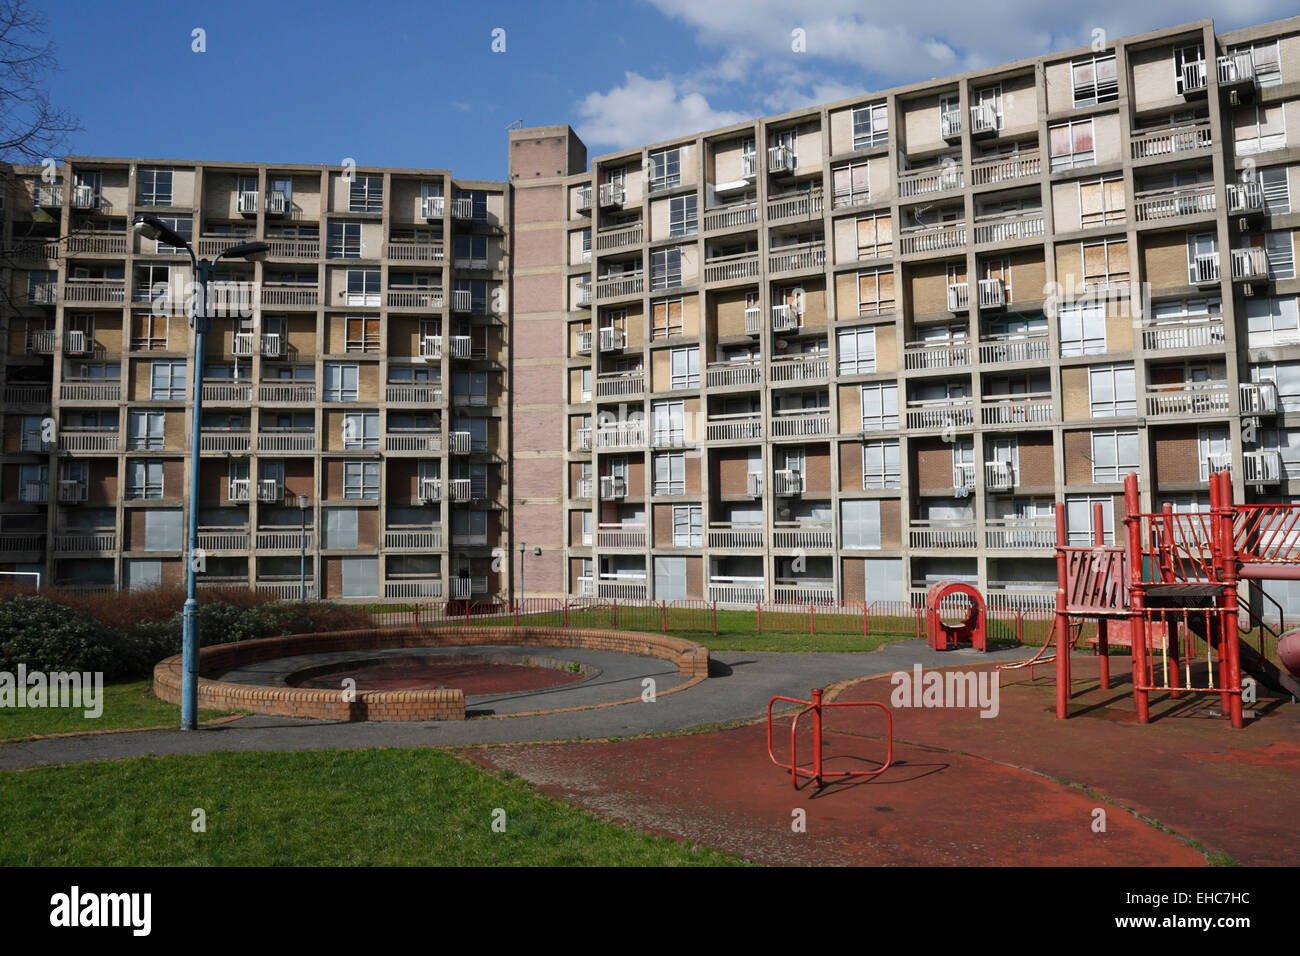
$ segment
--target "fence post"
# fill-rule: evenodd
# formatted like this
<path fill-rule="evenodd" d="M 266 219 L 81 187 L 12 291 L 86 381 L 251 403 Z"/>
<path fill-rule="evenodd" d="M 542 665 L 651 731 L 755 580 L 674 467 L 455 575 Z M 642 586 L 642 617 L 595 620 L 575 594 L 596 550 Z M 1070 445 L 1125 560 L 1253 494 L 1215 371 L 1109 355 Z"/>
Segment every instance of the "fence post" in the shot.
<path fill-rule="evenodd" d="M 716 600 L 712 603 L 713 636 L 717 636 L 717 603 Z"/>

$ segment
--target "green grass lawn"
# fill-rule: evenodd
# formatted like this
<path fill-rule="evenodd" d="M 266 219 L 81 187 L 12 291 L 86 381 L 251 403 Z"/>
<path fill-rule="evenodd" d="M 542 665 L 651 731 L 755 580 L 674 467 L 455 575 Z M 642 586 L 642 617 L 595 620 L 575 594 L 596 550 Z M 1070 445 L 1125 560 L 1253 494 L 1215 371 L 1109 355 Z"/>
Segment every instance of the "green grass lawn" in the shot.
<path fill-rule="evenodd" d="M 151 693 L 152 680 L 107 681 L 104 686 L 102 714 L 97 718 L 86 718 L 82 708 L 0 708 L 0 740 L 12 740 L 41 735 L 63 733 L 87 733 L 96 731 L 164 726 L 180 726 L 180 707 L 158 700 Z M 219 711 L 199 711 L 200 720 L 210 719 L 224 713 Z"/>
<path fill-rule="evenodd" d="M 0 772 L 0 834 L 0 865 L 729 865 L 741 862 L 719 852 L 620 827 L 541 795 L 520 780 L 496 776 L 438 750 L 366 750 L 153 757 Z M 192 811 L 200 807 L 206 812 L 206 833 L 192 832 Z M 505 832 L 492 832 L 493 811 L 505 810 Z"/>

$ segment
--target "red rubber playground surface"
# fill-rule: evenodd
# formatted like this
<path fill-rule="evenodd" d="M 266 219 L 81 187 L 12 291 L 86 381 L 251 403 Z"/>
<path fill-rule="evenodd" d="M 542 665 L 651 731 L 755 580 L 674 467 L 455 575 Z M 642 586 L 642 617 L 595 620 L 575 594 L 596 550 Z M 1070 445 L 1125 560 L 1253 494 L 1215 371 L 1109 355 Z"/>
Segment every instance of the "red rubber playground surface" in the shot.
<path fill-rule="evenodd" d="M 764 723 L 696 735 L 603 742 L 500 746 L 468 751 L 486 765 L 514 772 L 550 794 L 635 826 L 724 849 L 758 863 L 807 865 L 1206 865 L 1212 852 L 1242 864 L 1291 865 L 1300 836 L 1296 797 L 1300 781 L 1300 708 L 1287 705 L 1237 731 L 1211 713 L 1218 700 L 1153 701 L 1153 724 L 1136 724 L 1126 676 L 1099 690 L 1095 659 L 1075 658 L 1074 719 L 1058 722 L 1054 716 L 1054 685 L 1041 668 L 1034 683 L 1026 671 L 1002 671 L 999 715 L 982 719 L 974 709 L 894 708 L 894 765 L 876 777 L 795 791 L 788 775 L 768 761 Z M 886 753 L 879 711 L 827 710 L 825 749 L 828 769 L 871 769 Z M 835 699 L 888 701 L 894 686 L 886 676 L 852 684 Z M 777 757 L 788 754 L 788 716 L 776 736 Z M 806 813 L 806 832 L 791 829 L 798 808 Z M 1105 810 L 1105 832 L 1095 830 L 1096 809 Z"/>

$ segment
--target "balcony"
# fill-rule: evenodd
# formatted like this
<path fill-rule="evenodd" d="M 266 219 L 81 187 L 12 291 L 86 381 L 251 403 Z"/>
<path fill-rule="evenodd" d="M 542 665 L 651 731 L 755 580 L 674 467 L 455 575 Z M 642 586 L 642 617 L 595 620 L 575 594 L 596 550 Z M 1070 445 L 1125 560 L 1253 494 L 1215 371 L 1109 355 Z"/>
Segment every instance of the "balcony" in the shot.
<path fill-rule="evenodd" d="M 405 404 L 436 405 L 442 403 L 442 390 L 440 384 L 398 384 L 388 383 L 385 390 L 385 401 L 394 404 Z"/>
<path fill-rule="evenodd" d="M 972 184 L 976 186 L 1007 182 L 1033 177 L 1038 177 L 1041 173 L 1041 159 L 1037 151 L 1028 151 L 1004 156 L 1000 155 L 971 162 Z"/>
<path fill-rule="evenodd" d="M 771 424 L 771 438 L 781 438 L 819 436 L 830 434 L 830 418 L 829 409 L 807 410 L 789 410 L 788 411 L 776 410 L 773 414 Z"/>
<path fill-rule="evenodd" d="M 384 549 L 399 550 L 438 550 L 442 548 L 443 538 L 441 529 L 386 529 L 384 535 Z"/>
<path fill-rule="evenodd" d="M 619 476 L 601 476 L 600 481 L 600 499 L 619 499 L 627 497 L 627 483 L 626 478 Z"/>
<path fill-rule="evenodd" d="M 1056 545 L 1056 536 L 1054 522 L 1023 518 L 988 518 L 985 523 L 985 543 L 987 548 L 1003 550 L 1035 550 L 1054 549 Z"/>
<path fill-rule="evenodd" d="M 1018 484 L 1018 478 L 1017 469 L 1013 463 L 1000 460 L 984 462 L 984 483 L 987 490 L 995 492 L 1003 492 L 1013 490 Z"/>
<path fill-rule="evenodd" d="M 905 344 L 904 363 L 906 370 L 926 370 L 960 368 L 970 365 L 972 348 L 969 343 L 959 342 L 925 343 L 927 342 Z M 955 286 L 949 286 L 950 303 Z"/>
<path fill-rule="evenodd" d="M 404 433 L 392 431 L 384 435 L 384 450 L 396 452 L 437 452 L 441 450 L 442 444 L 442 437 L 440 432 L 422 431 L 415 433 Z M 470 434 L 466 432 L 453 434 Z"/>
<path fill-rule="evenodd" d="M 642 524 L 600 523 L 597 528 L 597 546 L 601 548 L 632 549 L 645 548 L 647 539 L 646 526 Z"/>
<path fill-rule="evenodd" d="M 1275 450 L 1245 451 L 1241 452 L 1243 480 L 1247 485 L 1268 485 L 1281 483 L 1284 473 L 1284 468 L 1280 452 Z M 1200 462 L 1200 481 L 1208 481 L 1210 474 L 1221 471 L 1231 471 L 1233 466 L 1233 454 L 1228 452 L 1210 454 Z"/>
<path fill-rule="evenodd" d="M 814 189 L 781 196 L 769 197 L 767 208 L 767 217 L 769 222 L 810 220 L 820 218 L 825 206 L 824 195 L 820 189 Z"/>
<path fill-rule="evenodd" d="M 709 601 L 721 604 L 733 604 L 756 605 L 764 600 L 766 591 L 764 579 L 760 577 L 719 576 L 710 578 L 708 586 Z"/>
<path fill-rule="evenodd" d="M 247 430 L 203 430 L 200 435 L 200 450 L 210 452 L 223 452 L 245 454 L 251 450 L 251 436 Z"/>
<path fill-rule="evenodd" d="M 113 532 L 63 532 L 54 534 L 54 552 L 59 553 L 88 553 L 113 552 L 117 550 L 117 534 Z"/>
<path fill-rule="evenodd" d="M 443 594 L 443 582 L 437 578 L 427 580 L 414 580 L 388 581 L 384 583 L 384 596 L 391 598 L 441 598 Z"/>
<path fill-rule="evenodd" d="M 318 306 L 318 287 L 314 284 L 309 285 L 305 284 L 287 283 L 280 284 L 272 283 L 264 283 L 261 292 L 261 301 L 263 305 L 278 306 Z"/>
<path fill-rule="evenodd" d="M 597 376 L 595 384 L 595 394 L 598 399 L 642 394 L 644 390 L 644 372 L 636 371 L 610 374 Z"/>
<path fill-rule="evenodd" d="M 1232 281 L 1246 281 L 1267 280 L 1270 271 L 1266 250 L 1260 247 L 1234 249 L 1230 250 Z"/>
<path fill-rule="evenodd" d="M 51 387 L 47 384 L 38 384 L 16 383 L 11 382 L 5 385 L 3 396 L 4 403 L 9 406 L 20 405 L 49 405 L 51 396 Z M 70 400 L 61 391 L 61 400 Z M 117 401 L 117 397 L 105 400 Z M 70 380 L 64 379 L 65 385 Z"/>
<path fill-rule="evenodd" d="M 576 191 L 576 211 L 580 213 L 590 212 L 592 204 L 592 185 L 588 185 L 580 186 Z"/>
<path fill-rule="evenodd" d="M 1279 406 L 1277 385 L 1271 381 L 1250 383 L 1240 383 L 1239 388 L 1239 398 L 1240 410 L 1243 415 L 1256 414 L 1276 414 Z"/>
<path fill-rule="evenodd" d="M 1006 214 L 977 216 L 974 222 L 974 243 L 978 245 L 1040 239 L 1045 233 L 1045 220 L 1041 209 Z"/>
<path fill-rule="evenodd" d="M 981 415 L 981 424 L 994 426 L 1051 423 L 1054 419 L 1054 406 L 1050 392 L 1009 395 L 984 396 L 982 400 Z"/>
<path fill-rule="evenodd" d="M 803 476 L 800 471 L 789 469 L 782 469 L 773 471 L 772 491 L 774 496 L 781 497 L 789 497 L 801 495 L 803 491 Z"/>
<path fill-rule="evenodd" d="M 755 472 L 750 472 L 747 474 L 746 489 L 746 494 L 750 497 L 761 497 L 763 492 L 763 477 L 761 473 Z"/>
<path fill-rule="evenodd" d="M 420 206 L 420 218 L 427 220 L 438 220 L 443 218 L 445 213 L 445 201 L 443 196 L 422 196 Z"/>
<path fill-rule="evenodd" d="M 826 580 L 797 583 L 778 578 L 774 585 L 774 602 L 806 605 L 811 604 L 835 604 L 837 600 L 833 582 Z"/>
<path fill-rule="evenodd" d="M 1166 350 L 1190 348 L 1218 349 L 1226 345 L 1224 323 L 1221 315 L 1199 320 L 1167 322 L 1142 328 L 1143 348 L 1147 350 Z"/>
<path fill-rule="evenodd" d="M 710 388 L 738 387 L 743 386 L 753 387 L 761 385 L 762 377 L 762 367 L 758 359 L 739 362 L 723 362 L 710 364 L 706 369 L 705 377 L 706 385 Z"/>
<path fill-rule="evenodd" d="M 778 549 L 813 550 L 828 550 L 833 548 L 834 540 L 833 522 L 805 520 L 803 521 L 775 522 L 773 532 L 773 546 Z"/>
<path fill-rule="evenodd" d="M 644 275 L 639 274 L 609 276 L 598 281 L 596 285 L 595 294 L 597 299 L 618 298 L 642 294 L 644 287 Z"/>
<path fill-rule="evenodd" d="M 771 362 L 769 372 L 771 384 L 775 386 L 803 383 L 812 383 L 827 379 L 830 373 L 830 360 L 824 352 L 774 358 Z"/>
<path fill-rule="evenodd" d="M 316 387 L 314 383 L 274 383 L 260 385 L 258 392 L 259 401 L 270 403 L 310 404 L 315 402 L 316 394 Z"/>
<path fill-rule="evenodd" d="M 262 452 L 314 452 L 316 448 L 316 437 L 313 430 L 309 429 L 260 430 L 257 436 L 257 451 Z"/>
<path fill-rule="evenodd" d="M 1133 132 L 1130 138 L 1132 159 L 1136 160 L 1185 154 L 1210 149 L 1213 145 L 1210 123 L 1205 121 Z"/>
<path fill-rule="evenodd" d="M 787 146 L 775 146 L 768 149 L 767 165 L 769 173 L 773 174 L 786 173 L 792 173 L 797 167 L 797 158 L 793 150 Z"/>
<path fill-rule="evenodd" d="M 247 531 L 211 530 L 200 527 L 197 534 L 197 547 L 205 551 L 220 551 L 247 552 L 250 547 L 250 536 Z"/>
<path fill-rule="evenodd" d="M 964 170 L 957 164 L 948 164 L 944 166 L 899 172 L 897 182 L 898 197 L 907 198 L 962 188 L 965 184 Z"/>
<path fill-rule="evenodd" d="M 825 242 L 813 242 L 781 247 L 770 251 L 768 266 L 770 273 L 786 273 L 822 269 L 825 264 Z"/>
<path fill-rule="evenodd" d="M 230 380 L 216 382 L 203 382 L 201 392 L 203 401 L 217 403 L 229 402 L 241 404 L 251 402 L 252 398 L 252 383 Z"/>
<path fill-rule="evenodd" d="M 126 285 L 124 279 L 66 279 L 63 289 L 64 301 L 70 303 L 124 303 L 126 299 Z"/>
<path fill-rule="evenodd" d="M 802 324 L 802 312 L 790 305 L 775 305 L 771 307 L 772 328 L 773 332 L 778 333 L 798 331 Z"/>
<path fill-rule="evenodd" d="M 58 434 L 58 447 L 60 451 L 103 452 L 116 452 L 119 447 L 119 430 L 115 426 L 110 429 L 80 429 L 62 428 Z"/>
<path fill-rule="evenodd" d="M 970 427 L 974 422 L 973 406 L 970 398 L 915 400 L 907 403 L 905 414 L 905 424 L 907 428 L 935 430 Z"/>
<path fill-rule="evenodd" d="M 59 503 L 68 504 L 87 502 L 89 488 L 87 482 L 77 479 L 59 479 L 57 486 L 57 499 Z"/>
<path fill-rule="evenodd" d="M 605 252 L 641 244 L 644 237 L 644 230 L 641 222 L 630 225 L 598 231 L 595 236 L 595 249 L 600 252 Z M 589 256 L 583 261 L 591 261 Z"/>
<path fill-rule="evenodd" d="M 1183 186 L 1165 189 L 1143 191 L 1135 195 L 1135 218 L 1138 223 L 1160 221 L 1194 215 L 1212 214 L 1216 208 L 1215 184 L 1211 182 L 1192 186 Z"/>
<path fill-rule="evenodd" d="M 951 519 L 914 520 L 909 523 L 909 546 L 914 549 L 936 549 L 949 550 L 972 549 L 977 548 L 977 530 L 974 522 Z"/>
<path fill-rule="evenodd" d="M 387 293 L 387 305 L 391 308 L 409 308 L 430 311 L 442 310 L 445 301 L 443 291 L 439 288 L 430 288 L 391 290 Z"/>
<path fill-rule="evenodd" d="M 49 501 L 49 489 L 48 482 L 27 480 L 21 483 L 19 489 L 19 502 L 26 503 L 43 504 Z"/>
<path fill-rule="evenodd" d="M 440 242 L 422 242 L 410 240 L 388 241 L 383 248 L 383 255 L 390 260 L 404 262 L 440 262 L 444 260 L 445 254 L 444 244 Z"/>
<path fill-rule="evenodd" d="M 596 597 L 614 600 L 645 600 L 647 596 L 647 587 L 644 577 L 636 577 L 602 574 L 596 582 Z"/>
<path fill-rule="evenodd" d="M 259 194 L 255 191 L 240 191 L 237 196 L 237 213 L 244 215 L 256 215 L 259 203 Z"/>
<path fill-rule="evenodd" d="M 899 238 L 900 255 L 935 253 L 964 248 L 967 241 L 967 232 L 965 224 L 959 222 L 935 227 L 912 230 L 901 234 Z"/>
<path fill-rule="evenodd" d="M 750 278 L 758 276 L 760 272 L 759 256 L 755 251 L 716 258 L 706 260 L 704 268 L 704 279 L 706 283 L 730 281 Z"/>
<path fill-rule="evenodd" d="M 622 182 L 608 182 L 600 185 L 599 190 L 599 203 L 601 208 L 606 208 L 622 206 L 626 200 L 626 188 Z"/>
<path fill-rule="evenodd" d="M 745 202 L 706 210 L 704 217 L 704 231 L 709 232 L 717 230 L 738 228 L 756 224 L 759 219 L 759 209 L 756 202 Z"/>
<path fill-rule="evenodd" d="M 706 440 L 711 441 L 762 441 L 763 427 L 761 414 L 755 413 L 740 413 L 738 414 L 714 416 L 706 421 Z"/>
<path fill-rule="evenodd" d="M 1144 404 L 1148 418 L 1165 418 L 1195 415 L 1225 415 L 1230 409 L 1229 390 L 1226 382 L 1186 382 L 1177 384 L 1149 387 L 1146 391 Z"/>

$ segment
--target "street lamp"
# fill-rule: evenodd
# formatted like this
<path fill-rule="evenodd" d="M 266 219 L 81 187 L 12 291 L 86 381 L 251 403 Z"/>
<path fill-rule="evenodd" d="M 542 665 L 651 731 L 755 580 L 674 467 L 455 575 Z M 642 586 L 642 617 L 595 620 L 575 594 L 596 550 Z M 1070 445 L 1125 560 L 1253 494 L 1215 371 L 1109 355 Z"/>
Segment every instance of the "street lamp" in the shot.
<path fill-rule="evenodd" d="M 309 497 L 305 494 L 299 494 L 298 499 L 298 505 L 300 509 L 300 603 L 305 603 L 306 599 L 305 555 L 306 545 L 305 519 L 310 502 Z"/>
<path fill-rule="evenodd" d="M 194 282 L 189 299 L 189 322 L 195 333 L 195 358 L 193 367 L 191 464 L 187 553 L 187 597 L 183 610 L 183 672 L 181 714 L 181 728 L 187 730 L 197 729 L 198 654 L 200 633 L 196 592 L 197 515 L 200 496 L 200 436 L 202 403 L 201 374 L 204 336 L 212 319 L 208 299 L 208 287 L 217 262 L 223 258 L 236 258 L 254 261 L 265 259 L 270 244 L 260 241 L 240 243 L 225 250 L 210 261 L 198 258 L 192 245 L 157 216 L 146 214 L 137 217 L 133 226 L 138 235 L 185 249 L 191 259 Z"/>

